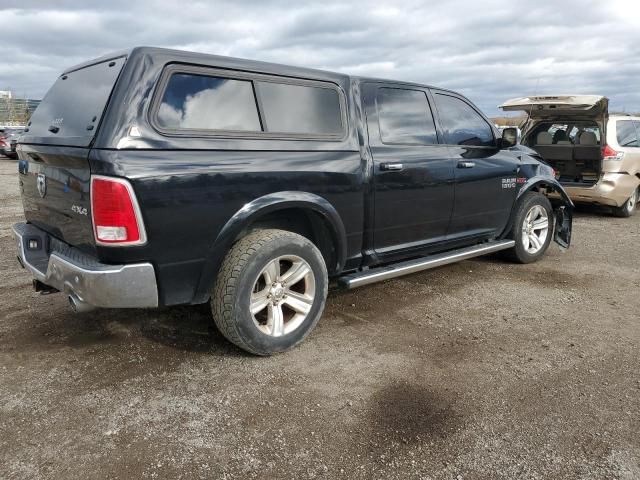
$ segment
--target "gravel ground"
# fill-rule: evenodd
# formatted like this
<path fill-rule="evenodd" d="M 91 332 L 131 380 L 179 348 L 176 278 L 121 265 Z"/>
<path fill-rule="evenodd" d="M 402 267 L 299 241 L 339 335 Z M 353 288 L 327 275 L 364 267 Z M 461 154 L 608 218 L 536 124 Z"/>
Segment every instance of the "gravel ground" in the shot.
<path fill-rule="evenodd" d="M 325 315 L 314 332 L 297 350 L 270 358 L 253 358 L 227 343 L 214 328 L 205 308 L 176 308 L 153 311 L 101 311 L 78 315 L 71 313 L 63 295 L 40 296 L 30 289 L 30 276 L 17 265 L 9 226 L 22 218 L 14 162 L 0 158 L 0 478 L 210 478 L 481 479 L 488 478 L 575 479 L 640 479 L 640 216 L 619 220 L 593 208 L 576 214 L 573 247 L 565 253 L 554 246 L 544 260 L 534 265 L 512 265 L 493 257 L 473 260 L 348 292 L 331 291 Z"/>

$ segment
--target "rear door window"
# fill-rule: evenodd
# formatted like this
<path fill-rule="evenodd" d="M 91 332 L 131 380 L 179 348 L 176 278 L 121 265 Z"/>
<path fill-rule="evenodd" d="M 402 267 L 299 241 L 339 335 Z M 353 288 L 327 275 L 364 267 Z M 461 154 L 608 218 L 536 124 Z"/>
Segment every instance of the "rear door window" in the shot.
<path fill-rule="evenodd" d="M 92 65 L 67 73 L 59 77 L 32 115 L 26 134 L 30 137 L 27 143 L 45 143 L 76 146 L 88 146 L 93 138 L 113 88 L 126 59 L 121 57 Z"/>
<path fill-rule="evenodd" d="M 438 143 L 433 117 L 425 91 L 384 87 L 379 88 L 376 99 L 380 132 L 382 143 L 389 144 L 431 145 Z"/>
<path fill-rule="evenodd" d="M 618 144 L 622 147 L 639 147 L 638 132 L 635 125 L 634 127 L 634 121 L 630 120 L 618 120 L 616 123 L 616 132 L 617 140 Z"/>
<path fill-rule="evenodd" d="M 443 129 L 446 143 L 452 145 L 481 146 L 493 146 L 495 142 L 492 128 L 479 113 L 474 110 L 469 104 L 458 98 L 448 95 L 436 93 L 434 96 L 442 129 Z"/>

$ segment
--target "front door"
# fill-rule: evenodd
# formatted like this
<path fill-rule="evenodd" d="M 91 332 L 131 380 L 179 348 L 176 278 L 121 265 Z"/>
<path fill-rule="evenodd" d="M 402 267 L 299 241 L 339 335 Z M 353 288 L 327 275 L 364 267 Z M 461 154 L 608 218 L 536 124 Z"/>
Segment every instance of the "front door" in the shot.
<path fill-rule="evenodd" d="M 512 151 L 497 149 L 494 130 L 484 117 L 466 100 L 448 92 L 432 91 L 443 136 L 454 162 L 455 178 L 455 198 L 452 217 L 448 232 L 449 240 L 465 237 L 491 238 L 501 234 L 508 222 L 516 196 L 520 160 Z"/>
<path fill-rule="evenodd" d="M 443 240 L 447 232 L 454 201 L 454 168 L 447 147 L 440 144 L 434 121 L 427 90 L 415 87 L 385 83 L 366 83 L 363 89 L 363 93 L 370 147 L 374 165 L 373 187 L 374 201 L 374 226 L 373 239 L 374 249 L 379 256 L 414 249 L 418 250 Z"/>

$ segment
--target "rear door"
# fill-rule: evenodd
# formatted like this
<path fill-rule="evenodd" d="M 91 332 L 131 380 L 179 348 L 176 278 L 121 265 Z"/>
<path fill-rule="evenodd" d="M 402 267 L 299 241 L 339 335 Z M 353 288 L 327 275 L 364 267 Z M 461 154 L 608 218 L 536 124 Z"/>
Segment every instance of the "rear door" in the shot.
<path fill-rule="evenodd" d="M 61 75 L 35 111 L 18 146 L 19 164 L 19 179 L 26 220 L 64 241 L 88 251 L 93 250 L 93 238 L 90 205 L 90 173 L 88 153 L 114 85 L 125 61 L 123 56 L 81 68 Z"/>
<path fill-rule="evenodd" d="M 498 149 L 493 128 L 481 114 L 465 99 L 449 92 L 433 90 L 433 95 L 444 140 L 448 147 L 455 169 L 455 197 L 451 222 L 448 231 L 448 235 L 452 241 L 457 237 L 490 238 L 500 234 L 507 224 L 516 195 L 519 160 L 511 151 Z"/>
<path fill-rule="evenodd" d="M 446 147 L 439 144 L 435 124 L 427 90 L 416 87 L 386 83 L 365 83 L 363 90 L 369 140 L 374 166 L 373 186 L 375 199 L 374 218 L 374 250 L 381 256 L 394 251 L 410 249 L 419 249 L 444 239 L 453 207 L 453 165 Z"/>

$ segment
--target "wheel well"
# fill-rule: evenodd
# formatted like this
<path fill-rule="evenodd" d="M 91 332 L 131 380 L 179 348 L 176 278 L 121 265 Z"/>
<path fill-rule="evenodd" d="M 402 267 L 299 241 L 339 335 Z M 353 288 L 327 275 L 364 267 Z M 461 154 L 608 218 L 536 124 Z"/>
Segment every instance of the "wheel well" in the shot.
<path fill-rule="evenodd" d="M 333 230 L 327 220 L 324 219 L 322 215 L 310 209 L 298 208 L 287 208 L 266 214 L 254 220 L 241 231 L 235 240 L 242 238 L 251 231 L 263 228 L 272 228 L 284 230 L 299 234 L 310 240 L 319 250 L 324 258 L 327 269 L 330 274 L 336 271 L 338 267 L 338 257 L 336 245 L 336 240 Z"/>
<path fill-rule="evenodd" d="M 505 228 L 499 238 L 503 238 L 511 232 L 515 218 L 516 213 L 519 202 L 521 202 L 527 192 L 532 192 L 541 193 L 545 195 L 549 200 L 554 208 L 558 204 L 563 202 L 561 200 L 550 198 L 546 195 L 547 192 L 556 190 L 556 187 L 552 183 L 539 182 L 528 188 L 513 205 L 511 213 L 509 219 Z"/>
<path fill-rule="evenodd" d="M 541 182 L 532 186 L 528 191 L 538 192 L 546 195 L 549 192 L 554 192 L 558 190 L 555 185 L 549 183 Z M 553 198 L 549 198 L 551 203 L 555 208 L 555 206 L 563 203 L 562 200 L 557 199 Z"/>

